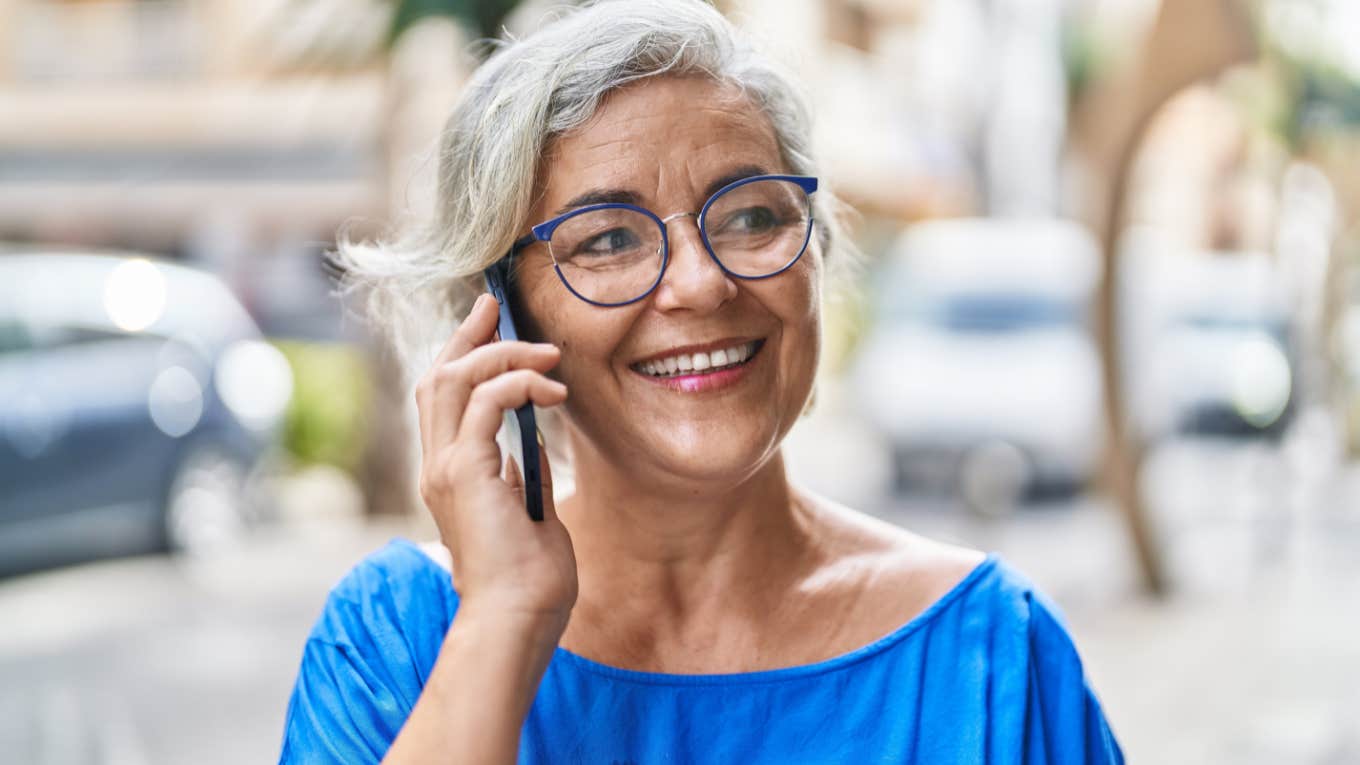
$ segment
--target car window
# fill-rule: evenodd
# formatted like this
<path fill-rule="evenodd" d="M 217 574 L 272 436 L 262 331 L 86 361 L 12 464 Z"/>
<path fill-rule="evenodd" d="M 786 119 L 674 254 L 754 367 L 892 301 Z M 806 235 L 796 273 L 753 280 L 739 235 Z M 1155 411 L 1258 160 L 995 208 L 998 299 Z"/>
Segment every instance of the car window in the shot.
<path fill-rule="evenodd" d="M 0 317 L 0 355 L 9 354 L 29 350 L 33 347 L 33 340 L 26 326 L 15 318 L 7 317 Z"/>
<path fill-rule="evenodd" d="M 0 319 L 0 354 L 10 354 L 28 351 L 48 351 L 106 342 L 126 340 L 134 338 L 164 338 L 159 335 L 147 332 L 129 333 L 110 327 L 63 324 L 27 323 L 14 319 L 6 320 Z"/>
<path fill-rule="evenodd" d="M 62 348 L 102 342 L 113 340 L 126 340 L 133 334 L 112 329 L 77 326 L 61 326 L 52 328 L 46 335 L 43 345 L 48 348 Z M 145 332 L 141 332 L 137 335 L 150 336 Z"/>
<path fill-rule="evenodd" d="M 1000 332 L 1053 327 L 1076 324 L 1079 320 L 1078 307 L 1070 303 L 1042 296 L 1017 293 L 1008 294 L 967 294 L 955 295 L 938 301 L 932 314 L 934 323 L 954 331 Z"/>

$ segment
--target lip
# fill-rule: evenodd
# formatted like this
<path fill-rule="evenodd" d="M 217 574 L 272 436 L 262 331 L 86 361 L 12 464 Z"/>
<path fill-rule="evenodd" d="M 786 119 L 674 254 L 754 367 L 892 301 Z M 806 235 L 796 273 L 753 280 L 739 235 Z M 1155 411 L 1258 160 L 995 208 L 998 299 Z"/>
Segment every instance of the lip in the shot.
<path fill-rule="evenodd" d="M 685 374 L 663 377 L 655 377 L 630 368 L 631 372 L 648 383 L 679 392 L 692 394 L 720 390 L 734 386 L 750 373 L 762 361 L 765 340 L 759 339 L 754 354 L 743 364 L 718 371 L 693 374 Z M 694 350 L 681 350 L 667 351 L 662 357 L 672 354 L 700 352 L 707 348 L 716 350 L 727 346 L 718 344 L 706 346 L 688 346 Z M 649 357 L 641 361 L 647 361 L 658 357 Z"/>
<path fill-rule="evenodd" d="M 637 359 L 629 363 L 630 367 L 651 361 L 679 355 L 686 355 L 701 352 L 707 353 L 753 342 L 763 341 L 765 337 L 755 336 L 735 336 L 706 343 L 672 347 Z"/>

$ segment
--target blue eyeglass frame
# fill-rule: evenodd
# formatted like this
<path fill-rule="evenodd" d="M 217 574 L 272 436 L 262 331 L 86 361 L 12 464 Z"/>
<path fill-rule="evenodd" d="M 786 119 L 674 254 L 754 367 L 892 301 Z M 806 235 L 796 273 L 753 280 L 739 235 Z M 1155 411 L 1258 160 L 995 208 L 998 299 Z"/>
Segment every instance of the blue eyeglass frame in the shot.
<path fill-rule="evenodd" d="M 810 241 L 815 219 L 810 209 L 804 240 L 797 254 L 786 264 L 777 270 L 768 274 L 750 276 L 737 273 L 729 269 L 716 254 L 704 226 L 705 217 L 715 200 L 731 190 L 759 181 L 782 181 L 792 183 L 809 195 L 816 192 L 818 185 L 817 177 L 777 174 L 749 176 L 728 184 L 711 195 L 698 213 L 677 213 L 664 220 L 648 209 L 625 203 L 601 203 L 582 207 L 562 214 L 532 227 L 529 234 L 516 241 L 502 260 L 511 261 L 519 252 L 537 242 L 549 242 L 556 229 L 566 221 L 576 216 L 598 210 L 623 209 L 640 213 L 655 221 L 662 234 L 662 262 L 656 280 L 637 297 L 621 302 L 601 302 L 585 297 L 570 284 L 549 249 L 549 256 L 553 257 L 554 269 L 565 287 L 577 298 L 589 304 L 601 307 L 618 307 L 638 302 L 652 293 L 663 279 L 669 262 L 669 246 L 666 222 L 678 216 L 695 216 L 700 235 L 708 254 L 724 273 L 730 277 L 750 281 L 760 280 L 779 275 L 793 266 L 805 252 Z M 512 272 L 507 262 L 506 273 Z"/>

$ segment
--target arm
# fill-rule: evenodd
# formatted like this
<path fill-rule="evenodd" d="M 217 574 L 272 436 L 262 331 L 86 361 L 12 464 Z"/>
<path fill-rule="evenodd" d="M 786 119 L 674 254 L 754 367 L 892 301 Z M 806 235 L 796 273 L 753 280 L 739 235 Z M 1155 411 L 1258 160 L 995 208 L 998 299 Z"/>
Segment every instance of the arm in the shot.
<path fill-rule="evenodd" d="M 430 678 L 384 762 L 513 763 L 517 757 L 520 730 L 557 642 L 564 630 L 577 592 L 576 565 L 570 539 L 554 508 L 550 468 L 541 452 L 543 521 L 531 521 L 525 513 L 524 488 L 514 465 L 504 467 L 495 438 L 505 412 L 532 403 L 543 407 L 560 405 L 566 398 L 566 387 L 543 376 L 561 357 L 554 346 L 493 341 L 498 319 L 497 302 L 483 294 L 415 389 L 422 441 L 421 494 L 434 519 L 461 585 L 462 602 L 444 640 Z"/>
<path fill-rule="evenodd" d="M 544 518 L 540 523 L 529 519 L 516 469 L 499 476 L 501 460 L 495 437 L 503 412 L 531 401 L 540 407 L 561 404 L 566 388 L 542 376 L 560 357 L 556 349 L 491 341 L 496 319 L 495 300 L 482 300 L 416 390 L 423 448 L 421 491 L 450 555 L 459 582 L 457 611 L 436 619 L 445 604 L 399 597 L 391 588 L 417 574 L 403 570 L 389 578 L 389 564 L 361 565 L 336 589 L 307 645 L 287 717 L 281 763 L 315 763 L 438 762 L 513 763 L 521 726 L 576 599 L 577 577 L 570 539 L 553 506 L 550 466 L 541 452 Z M 447 580 L 416 589 L 426 597 L 450 584 Z"/>
<path fill-rule="evenodd" d="M 457 613 L 426 686 L 412 712 L 383 762 L 388 764 L 436 762 L 490 764 L 516 762 L 521 727 L 562 630 L 551 620 L 488 609 L 475 610 L 466 604 Z"/>

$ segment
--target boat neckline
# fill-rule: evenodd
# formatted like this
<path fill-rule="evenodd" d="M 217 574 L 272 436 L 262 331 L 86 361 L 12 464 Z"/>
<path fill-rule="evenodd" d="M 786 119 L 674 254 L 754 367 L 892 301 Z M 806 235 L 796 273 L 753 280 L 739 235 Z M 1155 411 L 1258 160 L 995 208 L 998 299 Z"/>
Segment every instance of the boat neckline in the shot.
<path fill-rule="evenodd" d="M 555 647 L 554 655 L 586 671 L 615 679 L 653 685 L 723 685 L 767 683 L 812 676 L 847 668 L 883 652 L 925 627 L 999 564 L 999 556 L 991 551 L 961 579 L 925 609 L 897 628 L 865 645 L 826 659 L 810 663 L 760 670 L 725 673 L 677 674 L 622 668 L 590 659 L 559 646 Z M 411 540 L 397 538 L 392 542 L 400 542 L 429 564 L 447 573 L 443 566 Z M 443 581 L 453 591 L 452 579 L 446 576 Z"/>

